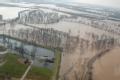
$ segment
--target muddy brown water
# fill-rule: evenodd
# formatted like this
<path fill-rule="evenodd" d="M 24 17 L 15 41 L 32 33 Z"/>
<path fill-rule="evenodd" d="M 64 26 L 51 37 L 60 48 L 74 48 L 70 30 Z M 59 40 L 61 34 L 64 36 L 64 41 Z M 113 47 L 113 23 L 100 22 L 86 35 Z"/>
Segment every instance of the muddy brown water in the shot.
<path fill-rule="evenodd" d="M 114 49 L 109 52 L 99 59 L 97 60 L 96 61 L 93 66 L 93 77 L 92 75 L 93 79 L 94 80 L 120 80 L 120 47 L 119 49 L 118 47 Z"/>

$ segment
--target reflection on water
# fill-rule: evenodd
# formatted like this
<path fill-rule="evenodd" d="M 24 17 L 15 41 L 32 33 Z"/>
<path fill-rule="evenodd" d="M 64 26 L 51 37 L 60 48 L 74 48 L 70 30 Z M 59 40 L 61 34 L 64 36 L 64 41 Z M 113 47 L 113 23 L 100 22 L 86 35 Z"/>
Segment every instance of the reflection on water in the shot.
<path fill-rule="evenodd" d="M 34 66 L 43 67 L 52 68 L 53 64 L 53 62 L 47 62 L 49 61 L 53 61 L 55 56 L 54 57 L 54 52 L 50 51 L 50 50 L 39 47 L 36 47 L 36 46 L 25 43 L 24 43 L 21 41 L 20 41 L 7 37 L 0 36 L 0 44 L 4 45 L 5 46 L 10 49 L 15 51 L 19 53 L 16 54 L 18 54 L 24 57 L 24 58 L 33 59 L 34 61 L 34 65 L 33 63 Z"/>

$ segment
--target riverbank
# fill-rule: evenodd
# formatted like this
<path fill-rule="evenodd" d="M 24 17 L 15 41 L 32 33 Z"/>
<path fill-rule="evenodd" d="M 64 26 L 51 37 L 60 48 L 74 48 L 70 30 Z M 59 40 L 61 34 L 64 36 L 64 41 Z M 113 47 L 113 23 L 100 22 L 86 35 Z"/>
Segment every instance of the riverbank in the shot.
<path fill-rule="evenodd" d="M 86 68 L 85 74 L 82 79 L 83 80 L 92 80 L 93 75 L 91 74 L 93 74 L 92 69 L 93 71 L 93 65 L 95 61 L 103 56 L 111 50 L 112 49 L 106 49 L 104 50 L 103 50 L 99 52 L 88 61 Z"/>

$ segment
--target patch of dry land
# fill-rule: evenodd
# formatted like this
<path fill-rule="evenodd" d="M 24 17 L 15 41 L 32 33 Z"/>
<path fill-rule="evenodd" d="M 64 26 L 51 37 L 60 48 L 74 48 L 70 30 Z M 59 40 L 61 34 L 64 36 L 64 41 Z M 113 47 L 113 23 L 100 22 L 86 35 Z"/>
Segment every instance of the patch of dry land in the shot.
<path fill-rule="evenodd" d="M 100 59 L 96 60 L 96 61 L 93 66 L 93 80 L 120 80 L 120 47 L 117 47 L 115 48 L 101 57 Z"/>

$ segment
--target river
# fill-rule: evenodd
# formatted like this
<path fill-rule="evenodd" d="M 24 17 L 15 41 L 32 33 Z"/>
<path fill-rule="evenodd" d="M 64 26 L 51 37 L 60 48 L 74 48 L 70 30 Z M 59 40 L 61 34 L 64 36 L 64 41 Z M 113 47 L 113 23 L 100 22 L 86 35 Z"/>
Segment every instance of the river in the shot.
<path fill-rule="evenodd" d="M 117 48 L 115 48 L 109 52 L 105 54 L 105 55 L 98 59 L 96 61 L 93 66 L 93 80 L 120 80 L 120 63 L 119 58 L 120 60 L 120 53 L 119 55 L 120 49 L 118 46 Z"/>

